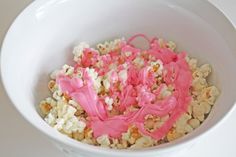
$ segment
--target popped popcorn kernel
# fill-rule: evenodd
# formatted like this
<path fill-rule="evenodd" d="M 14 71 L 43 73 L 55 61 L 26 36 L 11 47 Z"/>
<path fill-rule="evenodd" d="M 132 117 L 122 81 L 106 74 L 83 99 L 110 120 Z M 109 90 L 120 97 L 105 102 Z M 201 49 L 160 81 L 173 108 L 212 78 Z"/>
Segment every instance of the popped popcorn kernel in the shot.
<path fill-rule="evenodd" d="M 82 55 L 83 55 L 84 49 L 91 47 L 86 43 L 85 42 L 81 42 L 79 45 L 75 46 L 73 52 L 72 52 L 74 55 L 74 61 L 76 61 L 76 62 L 80 60 Z"/>
<path fill-rule="evenodd" d="M 176 127 L 176 132 L 183 134 L 191 132 L 193 130 L 188 124 L 188 120 L 192 119 L 191 118 L 191 116 L 187 114 L 183 114 L 177 121 L 175 125 Z"/>
<path fill-rule="evenodd" d="M 195 129 L 200 126 L 200 121 L 197 119 L 190 119 L 188 122 L 189 125 L 194 129 Z"/>
<path fill-rule="evenodd" d="M 176 47 L 176 44 L 172 41 L 168 41 L 166 45 L 167 45 L 167 47 L 173 51 L 175 51 Z"/>
<path fill-rule="evenodd" d="M 56 91 L 57 87 L 56 86 L 56 82 L 54 80 L 50 80 L 52 81 L 49 81 L 48 86 L 49 90 L 52 92 Z"/>
<path fill-rule="evenodd" d="M 203 75 L 204 79 L 205 78 L 212 72 L 211 66 L 209 64 L 205 64 L 201 66 L 200 65 L 200 70 Z"/>
<path fill-rule="evenodd" d="M 197 66 L 197 59 L 192 58 L 188 60 L 188 65 L 189 63 L 190 68 L 192 71 L 196 70 Z"/>
<path fill-rule="evenodd" d="M 144 136 L 138 139 L 137 140 L 134 145 L 133 145 L 129 148 L 133 149 L 137 149 L 144 148 L 148 147 L 153 146 L 154 142 L 152 138 L 147 136 Z"/>
<path fill-rule="evenodd" d="M 214 86 L 209 86 L 211 87 L 208 87 L 202 90 L 201 97 L 200 95 L 200 100 L 206 101 L 208 103 L 212 105 L 215 103 L 216 99 L 217 98 L 219 94 L 219 90 Z"/>
<path fill-rule="evenodd" d="M 172 141 L 177 139 L 183 136 L 184 136 L 184 134 L 176 131 L 177 130 L 172 129 L 168 132 L 167 137 L 167 139 L 168 141 Z"/>
<path fill-rule="evenodd" d="M 97 142 L 102 146 L 104 147 L 108 147 L 110 145 L 110 141 L 108 135 L 103 135 L 97 138 Z"/>
<path fill-rule="evenodd" d="M 42 101 L 39 106 L 41 111 L 43 114 L 43 115 L 47 115 L 50 111 L 52 108 L 52 106 L 48 103 L 44 101 Z"/>

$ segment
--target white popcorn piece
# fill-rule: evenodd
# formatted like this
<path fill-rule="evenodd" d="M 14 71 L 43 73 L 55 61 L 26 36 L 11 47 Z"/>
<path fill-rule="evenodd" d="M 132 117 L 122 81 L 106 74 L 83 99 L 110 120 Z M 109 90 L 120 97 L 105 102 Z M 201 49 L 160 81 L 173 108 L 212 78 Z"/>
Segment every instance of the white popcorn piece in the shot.
<path fill-rule="evenodd" d="M 62 69 L 62 73 L 66 75 L 71 76 L 74 72 L 74 67 L 70 66 L 66 64 L 65 64 Z"/>
<path fill-rule="evenodd" d="M 168 41 L 166 45 L 169 46 L 167 47 L 173 51 L 176 49 L 176 44 L 172 41 Z"/>
<path fill-rule="evenodd" d="M 101 87 L 102 77 L 97 75 L 99 74 L 94 70 L 96 69 L 90 68 L 86 68 L 86 70 L 90 78 L 92 79 L 94 88 L 98 94 L 101 90 Z"/>
<path fill-rule="evenodd" d="M 101 90 L 101 88 L 102 84 L 101 86 L 102 78 L 101 76 L 98 76 L 96 80 L 94 80 L 94 84 L 93 84 L 96 91 L 98 94 Z"/>
<path fill-rule="evenodd" d="M 163 64 L 161 60 L 157 60 L 157 61 L 152 62 L 154 61 L 150 62 L 151 69 L 152 68 L 153 69 L 156 75 L 156 76 L 160 76 L 162 74 L 163 70 Z"/>
<path fill-rule="evenodd" d="M 192 77 L 195 79 L 199 79 L 198 78 L 202 79 L 203 77 L 203 73 L 201 72 L 199 68 L 195 68 L 197 69 L 192 73 Z"/>
<path fill-rule="evenodd" d="M 62 118 L 58 118 L 56 121 L 56 125 L 53 127 L 58 130 L 59 130 L 59 131 L 63 129 L 63 124 L 64 126 L 65 120 Z"/>
<path fill-rule="evenodd" d="M 68 104 L 74 107 L 75 108 L 79 111 L 83 111 L 84 110 L 81 106 L 81 105 L 77 103 L 77 102 L 73 100 L 69 100 Z"/>
<path fill-rule="evenodd" d="M 63 94 L 61 90 L 57 89 L 59 90 L 57 90 L 54 92 L 53 93 L 53 98 L 57 100 L 61 100 L 62 98 L 62 94 Z"/>
<path fill-rule="evenodd" d="M 83 52 L 85 48 L 89 48 L 90 47 L 87 43 L 83 42 L 82 42 L 80 43 L 78 44 L 80 45 L 75 46 L 73 52 L 72 52 L 74 55 L 74 61 L 76 61 L 76 62 L 81 59 L 81 58 L 83 54 Z"/>
<path fill-rule="evenodd" d="M 214 86 L 209 86 L 211 87 L 208 87 L 202 90 L 201 97 L 200 95 L 200 100 L 205 101 L 210 104 L 213 105 L 215 102 L 220 93 L 218 89 Z"/>
<path fill-rule="evenodd" d="M 193 130 L 191 127 L 190 125 L 189 127 L 188 120 L 192 119 L 191 118 L 191 116 L 185 113 L 176 121 L 175 125 L 176 127 L 176 131 L 180 133 L 184 133 L 182 134 L 190 132 Z"/>
<path fill-rule="evenodd" d="M 108 147 L 110 145 L 110 141 L 108 135 L 103 135 L 101 136 L 100 136 L 96 139 L 99 144 L 104 147 Z"/>
<path fill-rule="evenodd" d="M 86 127 L 86 124 L 83 123 L 82 125 L 80 120 L 79 122 L 78 119 L 74 116 L 72 117 L 66 121 L 63 127 L 63 131 L 70 134 L 70 133 L 75 132 L 77 131 L 81 133 L 83 132 L 85 127 Z"/>
<path fill-rule="evenodd" d="M 204 106 L 205 112 L 205 114 L 208 114 L 209 113 L 211 109 L 211 105 L 206 102 L 200 102 L 200 106 Z"/>
<path fill-rule="evenodd" d="M 140 138 L 136 140 L 135 144 L 130 147 L 130 149 L 138 149 L 152 146 L 154 143 L 154 141 L 151 137 L 147 136 L 144 136 L 140 137 Z"/>
<path fill-rule="evenodd" d="M 96 69 L 91 68 L 88 68 L 87 66 L 86 71 L 91 79 L 94 80 L 96 80 L 98 76 L 98 73 L 94 70 Z"/>
<path fill-rule="evenodd" d="M 177 132 L 176 130 L 172 128 L 167 134 L 166 136 L 168 141 L 172 141 L 181 137 L 185 135 L 182 133 Z"/>
<path fill-rule="evenodd" d="M 118 73 L 119 77 L 124 84 L 126 83 L 128 76 L 128 74 L 127 69 L 123 69 L 125 70 L 122 70 Z"/>
<path fill-rule="evenodd" d="M 46 97 L 46 102 L 52 106 L 53 107 L 57 106 L 56 105 L 56 101 L 50 97 L 48 97 L 47 99 Z"/>
<path fill-rule="evenodd" d="M 82 71 L 79 69 L 78 68 L 76 75 L 77 77 L 82 79 L 83 75 Z"/>
<path fill-rule="evenodd" d="M 103 86 L 104 86 L 106 91 L 109 91 L 110 87 L 110 82 L 108 78 L 107 77 L 104 79 L 103 79 L 102 83 L 103 81 Z"/>
<path fill-rule="evenodd" d="M 137 57 L 133 60 L 133 64 L 140 68 L 144 66 L 144 59 L 141 57 Z"/>
<path fill-rule="evenodd" d="M 201 121 L 205 120 L 204 119 L 205 110 L 205 106 L 202 104 L 197 104 L 197 103 L 193 105 L 193 117 Z"/>
<path fill-rule="evenodd" d="M 45 121 L 50 125 L 56 129 L 60 131 L 62 131 L 67 134 L 72 134 L 70 133 L 78 131 L 81 133 L 83 132 L 86 126 L 86 123 L 80 120 L 74 115 L 76 111 L 76 109 L 67 103 L 62 100 L 58 100 L 56 104 L 50 112 L 45 118 Z M 75 106 L 78 104 L 72 100 L 69 102 Z"/>
<path fill-rule="evenodd" d="M 131 135 L 130 129 L 128 129 L 127 132 L 123 133 L 122 134 L 122 140 L 124 140 L 128 141 L 130 139 Z"/>
<path fill-rule="evenodd" d="M 78 106 L 80 106 L 77 102 L 73 100 L 69 100 L 68 104 L 69 104 L 76 108 Z"/>
<path fill-rule="evenodd" d="M 204 78 L 195 78 L 197 79 L 193 79 L 192 83 L 193 91 L 199 92 L 204 88 L 206 88 L 208 84 L 207 83 L 206 79 Z"/>
<path fill-rule="evenodd" d="M 84 130 L 86 126 L 86 123 L 83 121 L 78 121 L 78 132 L 82 133 Z"/>
<path fill-rule="evenodd" d="M 56 122 L 56 116 L 55 118 L 54 114 L 50 113 L 45 117 L 44 121 L 45 119 L 46 123 L 47 123 L 51 126 L 54 126 Z"/>
<path fill-rule="evenodd" d="M 88 139 L 86 138 L 81 141 L 82 142 L 88 144 L 94 145 L 93 144 L 95 143 L 91 140 L 93 139 Z"/>
<path fill-rule="evenodd" d="M 110 42 L 107 41 L 102 44 L 103 43 L 101 43 L 96 46 L 101 55 L 104 55 L 112 51 L 116 51 L 116 50 L 120 49 L 121 43 L 124 42 L 124 39 L 115 39 L 114 41 L 110 41 Z"/>
<path fill-rule="evenodd" d="M 72 117 L 76 111 L 76 110 L 75 108 L 71 106 L 66 104 L 64 101 L 61 100 L 57 102 L 57 106 L 56 106 L 58 114 L 58 117 L 61 118 L 61 117 L 67 120 L 68 119 Z"/>
<path fill-rule="evenodd" d="M 112 98 L 106 97 L 105 99 L 105 103 L 107 104 L 107 108 L 110 112 L 112 110 L 113 106 L 112 105 L 114 101 Z"/>
<path fill-rule="evenodd" d="M 196 70 L 197 66 L 197 59 L 193 58 L 192 58 L 188 60 L 187 61 L 188 65 L 189 63 L 190 68 L 192 71 Z"/>
<path fill-rule="evenodd" d="M 188 122 L 189 125 L 194 129 L 195 129 L 200 126 L 200 121 L 197 119 L 190 119 Z"/>
<path fill-rule="evenodd" d="M 210 74 L 212 70 L 210 65 L 209 64 L 205 64 L 203 65 L 199 68 L 201 72 L 202 73 L 204 78 L 205 78 Z"/>
<path fill-rule="evenodd" d="M 172 95 L 172 91 L 168 88 L 166 84 L 164 84 L 164 86 L 161 91 L 160 94 L 160 98 L 162 99 Z"/>

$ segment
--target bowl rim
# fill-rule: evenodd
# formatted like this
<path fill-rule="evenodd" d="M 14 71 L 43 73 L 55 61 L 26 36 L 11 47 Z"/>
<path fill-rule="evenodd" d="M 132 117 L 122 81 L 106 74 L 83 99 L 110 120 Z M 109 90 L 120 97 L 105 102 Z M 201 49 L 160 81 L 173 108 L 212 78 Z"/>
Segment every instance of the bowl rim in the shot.
<path fill-rule="evenodd" d="M 90 152 L 97 153 L 105 155 L 112 155 L 110 154 L 122 156 L 133 155 L 138 155 L 136 156 L 152 154 L 159 152 L 161 153 L 175 148 L 180 147 L 183 145 L 188 144 L 194 141 L 198 138 L 203 136 L 210 132 L 215 128 L 219 126 L 222 123 L 231 115 L 233 111 L 236 107 L 235 102 L 234 103 L 228 112 L 222 118 L 222 119 L 217 122 L 207 130 L 206 130 L 202 133 L 195 136 L 191 138 L 186 140 L 182 140 L 185 136 L 180 139 L 174 140 L 177 142 L 173 144 L 169 143 L 163 144 L 159 146 L 153 147 L 154 149 L 129 150 L 128 149 L 120 150 L 105 148 L 86 144 L 72 139 L 66 136 L 66 141 L 65 138 L 59 138 L 48 132 L 47 132 L 41 127 L 33 122 L 25 116 L 24 112 L 20 110 L 20 108 L 16 105 L 17 103 L 12 98 L 10 93 L 11 89 L 6 85 L 6 80 L 5 76 L 3 72 L 3 63 L 2 61 L 4 57 L 5 53 L 5 48 L 7 44 L 7 41 L 11 33 L 14 29 L 15 24 L 24 17 L 24 15 L 28 13 L 30 10 L 35 8 L 47 2 L 49 0 L 36 0 L 32 2 L 22 11 L 18 15 L 13 21 L 7 32 L 3 41 L 2 44 L 0 56 L 0 70 L 1 74 L 0 76 L 3 83 L 3 87 L 5 91 L 11 102 L 11 103 L 24 119 L 28 122 L 43 134 L 59 143 L 73 148 L 82 150 L 86 152 Z M 236 35 L 235 30 L 236 30 L 233 24 L 224 14 L 221 10 L 208 1 L 203 1 L 201 2 L 205 4 L 203 5 L 208 5 L 208 7 L 211 7 L 216 13 L 217 11 L 220 17 L 224 20 L 223 22 L 231 28 L 234 32 Z M 63 136 L 65 135 L 60 134 Z M 235 40 L 236 42 L 236 37 Z"/>

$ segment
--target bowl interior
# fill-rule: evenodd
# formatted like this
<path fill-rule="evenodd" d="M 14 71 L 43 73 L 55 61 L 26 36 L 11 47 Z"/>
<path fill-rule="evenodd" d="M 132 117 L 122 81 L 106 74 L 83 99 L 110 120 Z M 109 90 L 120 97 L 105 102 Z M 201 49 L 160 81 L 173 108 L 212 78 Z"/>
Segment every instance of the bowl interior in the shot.
<path fill-rule="evenodd" d="M 223 15 L 207 2 L 188 2 L 188 0 L 177 0 L 174 2 L 170 0 L 152 0 L 146 1 L 136 0 L 102 1 L 104 2 L 89 0 L 85 1 L 69 0 L 40 0 L 35 2 L 29 7 L 19 16 L 10 29 L 4 42 L 2 50 L 2 75 L 5 87 L 10 97 L 17 108 L 23 115 L 28 120 L 43 131 L 55 138 L 59 138 L 65 141 L 73 141 L 61 135 L 46 125 L 36 110 L 39 101 L 49 95 L 47 88 L 48 74 L 53 70 L 59 68 L 66 63 L 70 64 L 72 59 L 72 52 L 73 46 L 82 41 L 86 41 L 92 45 L 102 41 L 121 37 L 129 37 L 137 33 L 143 33 L 150 37 L 156 36 L 176 42 L 179 51 L 185 50 L 190 56 L 198 58 L 200 63 L 210 63 L 213 67 L 212 83 L 216 84 L 221 91 L 221 95 L 217 101 L 213 110 L 206 122 L 199 128 L 188 136 L 169 144 L 174 145 L 179 142 L 191 139 L 201 134 L 213 126 L 227 114 L 234 104 L 236 89 L 234 85 L 235 74 L 233 67 L 236 67 L 235 58 L 236 48 L 232 42 L 236 42 L 236 36 L 232 26 Z M 78 144 L 79 147 L 84 144 Z"/>

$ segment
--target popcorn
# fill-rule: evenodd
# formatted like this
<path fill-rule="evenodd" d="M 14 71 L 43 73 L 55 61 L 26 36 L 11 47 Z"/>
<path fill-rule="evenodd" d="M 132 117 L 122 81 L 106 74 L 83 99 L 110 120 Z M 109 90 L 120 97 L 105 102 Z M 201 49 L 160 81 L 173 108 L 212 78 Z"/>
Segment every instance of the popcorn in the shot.
<path fill-rule="evenodd" d="M 87 72 L 89 76 L 93 81 L 97 79 L 98 75 L 98 73 L 94 70 L 96 69 L 90 68 L 86 68 L 86 72 Z"/>
<path fill-rule="evenodd" d="M 125 70 L 121 70 L 118 75 L 119 75 L 119 77 L 122 81 L 124 84 L 126 82 L 128 77 L 127 70 L 128 69 L 123 69 Z"/>
<path fill-rule="evenodd" d="M 138 139 L 137 140 L 134 145 L 133 145 L 129 148 L 134 149 L 138 149 L 152 146 L 154 144 L 154 140 L 152 140 L 152 138 L 148 136 L 144 136 Z"/>
<path fill-rule="evenodd" d="M 197 78 L 192 81 L 192 85 L 193 91 L 199 93 L 202 89 L 206 88 L 208 84 L 207 83 L 206 79 L 204 78 Z"/>
<path fill-rule="evenodd" d="M 78 78 L 81 78 L 82 80 L 83 74 L 80 70 L 79 68 L 76 73 Z"/>
<path fill-rule="evenodd" d="M 103 82 L 103 86 L 104 86 L 106 91 L 109 91 L 110 87 L 110 82 L 108 78 L 106 78 L 101 82 Z"/>
<path fill-rule="evenodd" d="M 156 76 L 158 76 L 162 74 L 163 68 L 163 64 L 161 60 L 156 60 L 158 61 L 150 62 L 150 66 L 151 65 L 153 71 L 155 72 Z"/>
<path fill-rule="evenodd" d="M 201 66 L 200 69 L 201 73 L 202 73 L 204 78 L 205 78 L 210 74 L 212 70 L 210 65 L 209 64 L 205 64 Z"/>
<path fill-rule="evenodd" d="M 93 81 L 93 85 L 97 93 L 99 93 L 101 91 L 101 87 L 102 77 L 97 75 L 99 74 L 94 70 L 96 69 L 90 68 L 86 68 L 86 70 L 89 76 L 92 80 Z"/>
<path fill-rule="evenodd" d="M 106 103 L 108 107 L 107 107 L 109 111 L 111 111 L 113 107 L 112 105 L 114 101 L 113 100 L 112 98 L 106 97 L 105 99 L 105 103 Z"/>
<path fill-rule="evenodd" d="M 176 47 L 176 44 L 172 41 L 168 41 L 166 45 L 167 45 L 167 47 L 173 51 L 175 51 Z"/>
<path fill-rule="evenodd" d="M 65 64 L 62 69 L 62 73 L 66 75 L 71 76 L 74 72 L 74 67 L 70 66 L 66 64 Z"/>
<path fill-rule="evenodd" d="M 103 44 L 101 44 L 101 43 L 97 45 L 97 48 L 101 55 L 104 55 L 112 51 L 118 51 L 120 48 L 122 42 L 124 42 L 124 39 L 116 39 L 113 41 L 107 42 L 107 41 Z"/>
<path fill-rule="evenodd" d="M 81 133 L 83 132 L 86 126 L 86 123 L 82 121 L 78 121 L 78 132 Z"/>
<path fill-rule="evenodd" d="M 101 81 L 102 83 L 102 77 L 100 76 L 98 76 L 97 79 L 94 80 L 94 87 L 97 93 L 100 93 L 102 89 L 101 86 L 102 86 Z"/>
<path fill-rule="evenodd" d="M 49 113 L 52 108 L 52 106 L 48 103 L 44 101 L 42 101 L 42 103 L 41 101 L 39 105 L 41 113 L 45 116 L 46 115 Z"/>
<path fill-rule="evenodd" d="M 193 105 L 193 117 L 201 121 L 205 120 L 204 119 L 204 115 L 206 111 L 205 110 L 205 106 L 203 104 L 199 104 L 197 103 Z"/>
<path fill-rule="evenodd" d="M 200 126 L 200 121 L 197 119 L 190 119 L 188 122 L 189 125 L 194 129 L 195 129 Z"/>
<path fill-rule="evenodd" d="M 74 55 L 74 61 L 76 61 L 76 62 L 80 60 L 83 54 L 84 49 L 91 47 L 86 43 L 85 42 L 81 42 L 79 45 L 75 46 L 73 52 L 72 52 Z"/>
<path fill-rule="evenodd" d="M 172 129 L 168 132 L 167 136 L 166 136 L 168 141 L 172 141 L 179 138 L 183 136 L 185 134 L 177 132 L 175 129 Z"/>
<path fill-rule="evenodd" d="M 45 117 L 44 121 L 45 119 L 45 123 L 46 121 L 50 126 L 54 126 L 56 122 L 56 117 L 51 113 L 50 113 Z"/>
<path fill-rule="evenodd" d="M 59 90 L 54 91 L 53 94 L 53 98 L 57 100 L 61 100 L 62 98 L 63 92 L 62 94 L 61 90 L 57 89 Z"/>
<path fill-rule="evenodd" d="M 197 59 L 192 58 L 188 60 L 187 59 L 188 65 L 189 63 L 190 68 L 192 71 L 196 70 L 197 66 Z"/>
<path fill-rule="evenodd" d="M 144 66 L 144 59 L 139 56 L 137 57 L 133 60 L 133 64 L 140 68 Z"/>
<path fill-rule="evenodd" d="M 102 146 L 104 147 L 108 147 L 110 145 L 110 141 L 108 135 L 103 135 L 97 138 L 97 142 Z"/>
<path fill-rule="evenodd" d="M 210 104 L 213 105 L 215 103 L 216 99 L 217 98 L 219 94 L 219 90 L 214 86 L 209 86 L 211 87 L 208 87 L 202 90 L 200 97 L 200 100 L 205 101 Z"/>
<path fill-rule="evenodd" d="M 211 109 L 211 105 L 209 103 L 205 102 L 200 102 L 200 106 L 203 106 L 205 110 L 205 114 L 208 114 L 209 113 Z"/>
<path fill-rule="evenodd" d="M 189 124 L 188 125 L 188 120 L 192 119 L 191 118 L 191 116 L 185 113 L 177 120 L 177 122 L 175 124 L 176 128 L 176 132 L 183 134 L 191 132 L 193 130 Z"/>
<path fill-rule="evenodd" d="M 162 99 L 172 95 L 172 92 L 170 88 L 169 89 L 165 83 L 162 89 L 159 97 L 161 98 L 159 99 Z"/>
<path fill-rule="evenodd" d="M 56 92 L 54 91 L 58 90 L 58 88 L 56 84 L 55 80 L 50 80 L 48 84 L 48 87 L 51 92 Z"/>
<path fill-rule="evenodd" d="M 173 41 L 166 42 L 162 39 L 153 39 L 150 44 L 153 49 L 151 51 L 165 50 L 169 49 L 167 54 L 152 55 L 148 50 L 142 50 L 130 45 L 131 39 L 126 43 L 122 38 L 116 40 L 97 45 L 98 51 L 89 47 L 88 43 L 81 43 L 74 48 L 73 52 L 76 65 L 72 66 L 65 64 L 61 70 L 56 70 L 50 75 L 51 79 L 48 84 L 48 87 L 52 93 L 52 97 L 49 97 L 40 102 L 39 106 L 43 118 L 50 126 L 64 134 L 74 139 L 86 143 L 106 147 L 121 149 L 139 149 L 153 146 L 172 141 L 189 133 L 200 126 L 210 112 L 220 92 L 215 86 L 209 86 L 208 81 L 208 77 L 212 71 L 210 64 L 197 65 L 198 61 L 197 59 L 186 56 L 184 60 L 178 60 L 182 57 L 175 58 L 180 64 L 179 68 L 192 73 L 191 86 L 186 87 L 187 93 L 182 96 L 180 92 L 184 89 L 178 87 L 178 82 L 167 82 L 171 79 L 171 75 L 166 75 L 167 79 L 164 78 L 163 70 L 167 65 L 169 61 L 165 60 L 166 55 L 170 58 L 177 55 L 172 52 L 176 49 L 176 45 Z M 176 108 L 183 109 L 183 111 L 179 118 L 173 118 L 173 114 Z M 140 89 L 145 89 L 142 96 L 143 102 L 138 99 Z M 109 125 L 109 120 L 116 120 L 110 127 L 104 128 L 103 126 Z M 185 98 L 188 99 L 190 95 L 192 100 L 190 104 L 185 103 Z M 170 106 L 172 102 L 177 105 L 173 110 Z M 191 80 L 183 74 L 182 83 L 186 79 Z M 88 52 L 84 50 L 88 48 L 97 53 Z M 62 81 L 55 81 L 63 76 L 66 78 Z M 170 130 L 164 131 L 160 127 L 171 128 Z M 185 67 L 187 62 L 191 71 L 184 67 Z M 133 53 L 137 53 L 137 56 L 133 58 Z M 146 110 L 151 104 L 153 108 Z M 141 125 L 138 124 L 143 124 L 144 128 L 140 130 Z M 158 134 L 165 134 L 165 136 L 158 136 Z M 96 123 L 96 118 L 98 118 L 99 123 Z M 117 134 L 122 135 L 117 138 Z M 123 91 L 126 88 L 130 90 Z M 154 107 L 160 103 L 160 106 Z M 141 71 L 144 67 L 145 71 Z M 170 98 L 170 103 L 167 99 Z M 187 111 L 184 110 L 187 106 Z M 99 98 L 94 100 L 92 98 Z"/>

